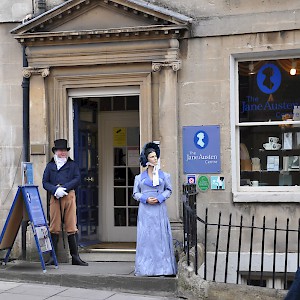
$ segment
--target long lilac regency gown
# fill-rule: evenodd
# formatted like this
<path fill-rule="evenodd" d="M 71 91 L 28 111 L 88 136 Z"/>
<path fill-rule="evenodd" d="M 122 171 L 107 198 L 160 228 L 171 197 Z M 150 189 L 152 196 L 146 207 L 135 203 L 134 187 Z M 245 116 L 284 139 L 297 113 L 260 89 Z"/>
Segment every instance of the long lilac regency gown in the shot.
<path fill-rule="evenodd" d="M 134 199 L 140 202 L 139 204 L 137 226 L 137 245 L 136 250 L 135 273 L 136 276 L 148 276 L 171 275 L 176 275 L 176 264 L 173 247 L 171 229 L 167 211 L 165 200 L 169 198 L 172 192 L 172 189 L 169 174 L 159 170 L 159 185 L 154 187 L 153 186 L 153 182 L 148 175 L 147 170 L 136 176 L 135 179 L 133 194 Z M 156 197 L 159 201 L 159 203 L 152 205 L 145 202 L 149 196 Z"/>

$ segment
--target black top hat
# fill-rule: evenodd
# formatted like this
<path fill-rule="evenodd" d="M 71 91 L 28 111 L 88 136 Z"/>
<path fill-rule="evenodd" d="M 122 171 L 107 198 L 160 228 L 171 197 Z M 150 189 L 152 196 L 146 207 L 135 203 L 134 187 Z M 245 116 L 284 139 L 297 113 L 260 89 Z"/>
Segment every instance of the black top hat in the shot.
<path fill-rule="evenodd" d="M 66 149 L 68 152 L 70 149 L 71 148 L 67 146 L 67 140 L 65 139 L 58 139 L 54 141 L 54 148 L 53 146 L 52 151 L 54 154 L 56 150 L 61 149 L 61 150 Z"/>

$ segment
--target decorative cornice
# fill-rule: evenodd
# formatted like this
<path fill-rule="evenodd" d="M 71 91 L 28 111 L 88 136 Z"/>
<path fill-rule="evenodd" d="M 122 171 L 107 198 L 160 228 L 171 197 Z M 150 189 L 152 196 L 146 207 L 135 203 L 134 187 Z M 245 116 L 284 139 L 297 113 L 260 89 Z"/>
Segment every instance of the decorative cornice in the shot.
<path fill-rule="evenodd" d="M 69 44 L 81 44 L 85 42 L 88 43 L 95 42 L 93 43 L 119 41 L 134 40 L 167 39 L 173 38 L 174 39 L 179 39 L 187 36 L 188 32 L 186 28 L 182 26 L 162 25 L 163 26 L 157 25 L 153 26 L 126 27 L 115 29 L 91 30 L 75 31 L 44 32 L 26 33 L 14 36 L 22 44 L 28 45 L 41 44 L 46 44 L 59 45 L 68 43 Z"/>
<path fill-rule="evenodd" d="M 163 67 L 171 67 L 175 72 L 179 70 L 181 67 L 181 60 L 174 60 L 176 61 L 171 61 L 153 62 L 152 65 L 152 71 L 155 72 L 159 72 L 162 68 Z"/>
<path fill-rule="evenodd" d="M 38 68 L 26 67 L 28 68 L 23 68 L 23 77 L 26 78 L 30 78 L 32 74 L 36 75 L 40 75 L 44 78 L 48 76 L 49 76 L 50 72 L 49 68 Z"/>

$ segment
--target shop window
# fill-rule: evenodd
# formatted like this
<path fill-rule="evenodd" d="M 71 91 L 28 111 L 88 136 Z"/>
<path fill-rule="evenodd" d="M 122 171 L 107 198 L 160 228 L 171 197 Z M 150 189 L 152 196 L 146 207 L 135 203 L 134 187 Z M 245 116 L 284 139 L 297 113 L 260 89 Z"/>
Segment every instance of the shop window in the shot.
<path fill-rule="evenodd" d="M 240 153 L 239 160 L 237 191 L 287 191 L 291 186 L 296 191 L 300 191 L 300 166 L 299 162 L 300 150 L 300 59 L 294 58 L 292 59 L 284 59 L 257 61 L 248 61 L 238 62 L 238 112 L 236 121 L 237 137 L 238 144 L 236 148 Z"/>

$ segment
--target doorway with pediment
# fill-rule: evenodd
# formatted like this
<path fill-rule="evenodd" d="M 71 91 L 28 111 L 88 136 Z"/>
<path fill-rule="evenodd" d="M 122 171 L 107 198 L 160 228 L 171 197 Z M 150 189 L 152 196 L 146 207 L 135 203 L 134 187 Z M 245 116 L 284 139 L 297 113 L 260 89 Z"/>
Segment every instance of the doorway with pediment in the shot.
<path fill-rule="evenodd" d="M 25 48 L 29 67 L 24 68 L 24 76 L 30 77 L 30 126 L 31 130 L 30 145 L 43 144 L 47 150 L 45 157 L 31 155 L 31 160 L 36 166 L 36 174 L 41 174 L 51 154 L 51 142 L 57 138 L 67 138 L 73 150 L 78 146 L 74 143 L 73 102 L 69 101 L 70 91 L 84 89 L 137 87 L 139 91 L 139 106 L 138 110 L 140 146 L 150 140 L 161 140 L 162 153 L 178 153 L 178 133 L 177 72 L 182 64 L 179 58 L 179 39 L 188 37 L 190 18 L 155 6 L 145 7 L 134 1 L 126 0 L 111 1 L 85 0 L 67 1 L 54 9 L 19 26 L 11 32 Z M 177 157 L 172 163 L 163 155 L 161 164 L 171 173 L 175 187 L 179 186 L 179 167 Z M 178 188 L 175 188 L 173 194 L 174 201 L 169 202 L 169 212 L 172 224 L 180 223 Z M 124 222 L 124 214 L 120 214 L 119 222 Z M 92 176 L 86 175 L 86 179 L 90 184 Z M 86 231 L 93 236 L 93 231 Z"/>

